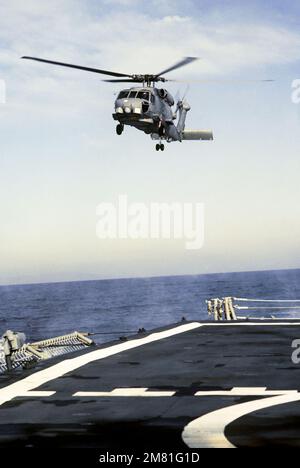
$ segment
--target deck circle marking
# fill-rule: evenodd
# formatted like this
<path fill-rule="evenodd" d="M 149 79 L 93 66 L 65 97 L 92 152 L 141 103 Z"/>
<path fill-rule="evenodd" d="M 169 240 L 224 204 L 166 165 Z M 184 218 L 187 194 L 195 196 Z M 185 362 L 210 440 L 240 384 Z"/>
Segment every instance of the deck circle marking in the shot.
<path fill-rule="evenodd" d="M 300 393 L 295 391 L 287 391 L 286 394 L 281 395 L 239 404 L 232 405 L 228 407 L 219 409 L 204 415 L 190 422 L 184 429 L 182 434 L 182 438 L 186 445 L 191 448 L 237 448 L 225 437 L 225 430 L 228 425 L 239 418 L 259 410 L 300 400 Z"/>

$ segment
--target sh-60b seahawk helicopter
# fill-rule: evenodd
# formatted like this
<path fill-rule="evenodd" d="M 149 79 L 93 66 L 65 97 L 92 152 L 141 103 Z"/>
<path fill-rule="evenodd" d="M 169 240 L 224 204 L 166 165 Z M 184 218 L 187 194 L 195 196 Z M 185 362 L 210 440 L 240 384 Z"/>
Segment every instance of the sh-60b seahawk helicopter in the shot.
<path fill-rule="evenodd" d="M 162 75 L 186 65 L 196 60 L 196 57 L 187 57 L 157 74 L 147 74 L 143 75 L 127 74 L 76 65 L 33 57 L 25 56 L 21 58 L 52 64 L 116 77 L 114 79 L 102 80 L 111 83 L 141 83 L 143 87 L 136 87 L 125 89 L 120 91 L 115 102 L 115 111 L 112 116 L 118 123 L 116 127 L 116 131 L 118 135 L 122 135 L 125 125 L 130 125 L 150 135 L 155 140 L 160 140 L 156 145 L 156 151 L 164 150 L 164 145 L 161 140 L 169 142 L 187 140 L 213 140 L 213 136 L 212 131 L 202 130 L 185 130 L 185 124 L 187 113 L 190 109 L 188 102 L 184 99 L 178 100 L 175 110 L 171 108 L 175 105 L 174 97 L 164 88 L 155 88 L 156 82 L 177 81 L 167 79 Z"/>

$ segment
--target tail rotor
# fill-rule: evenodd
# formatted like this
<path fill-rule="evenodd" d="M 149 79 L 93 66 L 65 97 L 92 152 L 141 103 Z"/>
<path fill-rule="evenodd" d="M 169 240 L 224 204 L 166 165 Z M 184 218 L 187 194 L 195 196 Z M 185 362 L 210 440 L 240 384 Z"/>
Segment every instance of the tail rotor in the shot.
<path fill-rule="evenodd" d="M 185 103 L 185 99 L 190 88 L 190 86 L 188 83 L 181 97 L 180 89 L 178 89 L 175 96 L 176 107 L 175 111 L 176 117 L 180 107 L 181 109 L 184 103 Z"/>

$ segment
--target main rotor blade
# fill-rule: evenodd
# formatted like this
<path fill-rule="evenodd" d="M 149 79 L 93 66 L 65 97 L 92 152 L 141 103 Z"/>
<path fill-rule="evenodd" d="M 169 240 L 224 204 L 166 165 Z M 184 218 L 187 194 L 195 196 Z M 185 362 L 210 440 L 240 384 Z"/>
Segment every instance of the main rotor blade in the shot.
<path fill-rule="evenodd" d="M 142 83 L 142 81 L 141 80 L 129 79 L 109 79 L 105 80 L 101 80 L 101 81 L 111 83 Z"/>
<path fill-rule="evenodd" d="M 76 65 L 67 63 L 48 60 L 40 58 L 33 57 L 27 56 L 23 56 L 22 59 L 27 59 L 46 63 L 56 65 L 72 68 L 78 69 L 90 72 L 101 74 L 118 77 L 132 77 L 130 76 L 132 75 L 115 72 L 93 68 Z"/>
<path fill-rule="evenodd" d="M 220 84 L 225 83 L 250 83 L 269 82 L 273 82 L 276 80 L 270 79 L 219 79 L 221 80 L 215 79 L 209 79 L 189 80 L 182 80 L 170 79 L 166 79 L 167 82 L 189 83 L 216 83 Z"/>
<path fill-rule="evenodd" d="M 171 71 L 182 67 L 194 61 L 200 59 L 197 57 L 185 57 L 185 58 L 178 62 L 172 66 L 160 72 L 160 73 L 154 76 L 158 77 Z"/>

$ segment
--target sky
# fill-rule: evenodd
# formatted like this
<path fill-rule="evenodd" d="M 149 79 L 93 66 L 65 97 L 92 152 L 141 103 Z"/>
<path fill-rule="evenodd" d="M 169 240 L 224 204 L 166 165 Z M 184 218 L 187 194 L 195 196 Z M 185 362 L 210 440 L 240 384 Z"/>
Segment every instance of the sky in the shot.
<path fill-rule="evenodd" d="M 165 0 L 27 0 L 0 1 L 0 79 L 6 82 L 6 103 L 0 104 L 0 284 L 5 284 L 145 276 L 191 274 L 300 267 L 300 183 L 300 105 L 292 102 L 292 81 L 300 78 L 300 5 L 298 1 L 245 1 Z M 197 56 L 200 60 L 169 74 L 170 78 L 185 80 L 204 79 L 203 83 L 191 82 L 186 96 L 192 108 L 187 117 L 187 128 L 213 129 L 214 142 L 188 142 L 167 144 L 164 152 L 156 152 L 150 137 L 127 126 L 122 136 L 116 136 L 113 115 L 115 95 L 122 86 L 100 82 L 102 76 L 19 59 L 23 54 L 128 73 L 155 73 L 186 56 Z M 116 202 L 120 194 L 126 194 L 130 202 L 157 203 L 189 202 L 205 204 L 205 238 L 200 250 L 186 250 L 181 240 L 128 239 L 110 240 L 96 238 L 97 206 L 103 202 Z M 172 94 L 184 93 L 186 84 L 169 83 L 168 88 Z M 273 78 L 273 83 L 247 81 Z"/>

